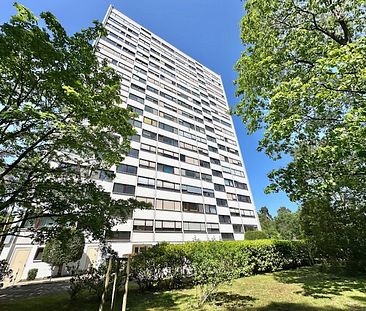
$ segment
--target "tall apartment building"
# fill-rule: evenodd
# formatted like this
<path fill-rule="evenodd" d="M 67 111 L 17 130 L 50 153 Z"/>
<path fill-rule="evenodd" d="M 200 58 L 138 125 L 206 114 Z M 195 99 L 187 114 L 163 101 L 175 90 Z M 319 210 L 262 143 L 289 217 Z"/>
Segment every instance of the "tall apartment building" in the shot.
<path fill-rule="evenodd" d="M 130 152 L 123 163 L 110 169 L 117 175 L 112 181 L 104 171 L 96 173 L 94 177 L 113 197 L 125 199 L 135 197 L 140 200 L 152 203 L 154 208 L 150 210 L 138 210 L 133 213 L 133 218 L 122 224 L 115 227 L 113 233 L 109 238 L 113 248 L 121 255 L 134 252 L 138 252 L 140 248 L 163 241 L 178 242 L 197 240 L 243 240 L 245 231 L 258 229 L 260 225 L 253 203 L 249 185 L 232 120 L 227 112 L 229 108 L 220 76 L 132 20 L 111 6 L 104 19 L 104 24 L 109 34 L 99 39 L 96 44 L 98 58 L 106 60 L 122 77 L 122 97 L 125 105 L 134 111 L 138 116 L 132 122 L 138 132 L 132 139 Z M 28 269 L 39 268 L 45 276 L 49 270 L 48 264 L 40 262 L 42 247 L 31 245 L 30 241 L 20 240 L 7 244 L 1 257 L 13 261 L 17 249 L 28 247 L 25 257 L 25 269 L 21 271 L 24 279 Z M 81 266 L 86 265 L 97 258 L 97 244 L 86 244 L 85 254 L 81 261 Z"/>

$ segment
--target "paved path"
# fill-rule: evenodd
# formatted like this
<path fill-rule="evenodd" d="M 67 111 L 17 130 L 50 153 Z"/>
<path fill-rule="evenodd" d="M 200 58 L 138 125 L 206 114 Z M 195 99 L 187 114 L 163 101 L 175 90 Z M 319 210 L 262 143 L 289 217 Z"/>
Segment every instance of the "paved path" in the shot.
<path fill-rule="evenodd" d="M 69 286 L 69 281 L 56 282 L 58 281 L 52 281 L 54 282 L 32 284 L 24 285 L 20 286 L 8 287 L 4 289 L 0 289 L 0 303 L 6 301 L 10 301 L 15 300 L 21 298 L 21 299 L 30 298 L 38 296 L 51 295 L 66 292 Z"/>

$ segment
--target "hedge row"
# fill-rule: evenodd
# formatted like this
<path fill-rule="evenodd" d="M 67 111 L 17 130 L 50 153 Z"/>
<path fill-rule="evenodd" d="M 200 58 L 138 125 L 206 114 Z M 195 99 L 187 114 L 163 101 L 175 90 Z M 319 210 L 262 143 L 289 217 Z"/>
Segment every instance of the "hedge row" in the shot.
<path fill-rule="evenodd" d="M 132 275 L 137 281 L 141 289 L 178 288 L 187 283 L 192 283 L 198 285 L 227 282 L 235 278 L 263 272 L 268 272 L 312 264 L 311 250 L 308 244 L 302 241 L 256 240 L 254 241 L 229 241 L 191 242 L 180 244 L 173 244 L 163 243 L 156 245 L 137 255 L 133 258 L 131 267 Z"/>

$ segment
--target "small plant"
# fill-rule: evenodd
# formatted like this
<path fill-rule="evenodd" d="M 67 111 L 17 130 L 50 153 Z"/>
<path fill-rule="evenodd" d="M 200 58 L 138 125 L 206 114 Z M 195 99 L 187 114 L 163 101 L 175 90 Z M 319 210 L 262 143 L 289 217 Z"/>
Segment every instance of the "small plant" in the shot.
<path fill-rule="evenodd" d="M 36 278 L 38 271 L 38 269 L 36 268 L 32 268 L 34 269 L 30 269 L 28 272 L 27 279 L 28 281 L 33 280 Z"/>

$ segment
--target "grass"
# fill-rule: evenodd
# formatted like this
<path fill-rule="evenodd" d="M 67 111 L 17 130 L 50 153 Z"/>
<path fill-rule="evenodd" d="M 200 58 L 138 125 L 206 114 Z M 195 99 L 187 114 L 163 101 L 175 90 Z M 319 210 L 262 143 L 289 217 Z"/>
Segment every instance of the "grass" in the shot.
<path fill-rule="evenodd" d="M 320 272 L 316 267 L 312 267 L 253 276 L 236 280 L 230 285 L 223 286 L 218 293 L 214 303 L 207 304 L 202 310 L 208 311 L 219 310 L 230 310 L 285 311 L 311 311 L 320 310 L 329 311 L 352 310 L 366 310 L 366 276 L 360 276 L 352 277 Z M 134 291 L 129 292 L 128 310 L 137 311 L 197 310 L 194 299 L 196 292 L 195 288 L 154 293 L 141 293 Z M 61 310 L 76 311 L 89 311 L 98 310 L 98 305 L 94 298 L 84 296 L 75 301 L 70 301 L 67 294 L 33 298 L 14 302 L 0 303 L 0 311 L 32 311 L 36 310 L 47 311 Z M 115 309 L 120 310 L 120 305 Z"/>

